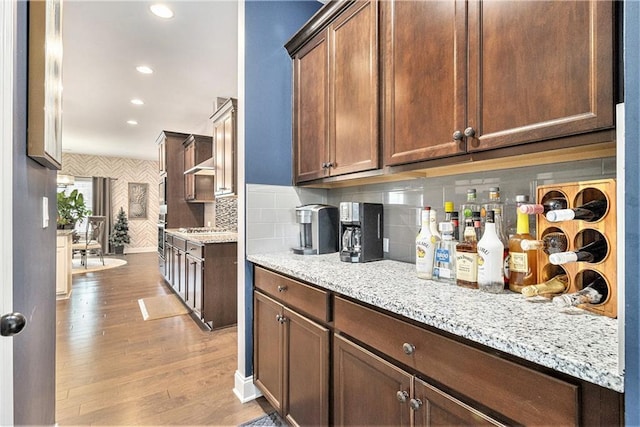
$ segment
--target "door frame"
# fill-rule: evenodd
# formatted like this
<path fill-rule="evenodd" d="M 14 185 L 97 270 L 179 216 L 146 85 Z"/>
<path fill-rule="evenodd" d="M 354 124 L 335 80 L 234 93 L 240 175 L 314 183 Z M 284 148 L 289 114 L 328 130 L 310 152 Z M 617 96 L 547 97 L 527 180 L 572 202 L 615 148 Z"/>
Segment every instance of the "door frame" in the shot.
<path fill-rule="evenodd" d="M 4 243 L 0 245 L 0 315 L 12 312 L 13 304 L 13 259 L 12 255 L 13 237 L 12 229 L 13 219 L 12 215 L 13 173 L 13 114 L 15 35 L 17 12 L 17 5 L 14 0 L 0 1 L 0 112 L 0 169 L 0 234 Z M 13 407 L 13 338 L 0 337 L 0 425 L 13 425 L 14 418 Z"/>

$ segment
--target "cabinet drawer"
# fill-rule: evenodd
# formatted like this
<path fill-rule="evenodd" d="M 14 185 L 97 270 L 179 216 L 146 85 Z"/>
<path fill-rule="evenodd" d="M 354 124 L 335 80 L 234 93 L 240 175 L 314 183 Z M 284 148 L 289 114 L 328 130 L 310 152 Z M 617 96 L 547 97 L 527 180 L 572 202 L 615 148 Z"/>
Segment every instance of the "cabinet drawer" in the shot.
<path fill-rule="evenodd" d="M 525 367 L 435 333 L 338 297 L 334 304 L 334 325 L 336 329 L 393 358 L 445 386 L 522 424 L 575 425 L 579 423 L 578 411 L 579 387 Z"/>
<path fill-rule="evenodd" d="M 186 240 L 183 239 L 175 236 L 173 236 L 173 240 L 172 244 L 174 247 L 174 248 L 178 249 L 183 252 L 186 251 Z"/>
<path fill-rule="evenodd" d="M 186 245 L 186 252 L 193 257 L 202 260 L 203 258 L 203 246 L 193 242 L 187 240 Z"/>
<path fill-rule="evenodd" d="M 283 276 L 256 266 L 254 272 L 254 284 L 256 288 L 291 307 L 323 322 L 329 322 L 329 292 L 320 290 Z"/>

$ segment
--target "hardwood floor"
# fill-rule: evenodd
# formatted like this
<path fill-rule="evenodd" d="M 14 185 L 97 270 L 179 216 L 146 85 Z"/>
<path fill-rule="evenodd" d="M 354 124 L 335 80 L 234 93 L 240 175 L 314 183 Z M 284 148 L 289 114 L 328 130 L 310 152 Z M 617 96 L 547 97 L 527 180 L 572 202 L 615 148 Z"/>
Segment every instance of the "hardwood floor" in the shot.
<path fill-rule="evenodd" d="M 158 271 L 156 253 L 126 255 L 127 265 L 113 269 L 74 276 L 71 298 L 57 301 L 56 410 L 56 421 L 60 426 L 75 425 L 236 425 L 251 420 L 272 410 L 263 397 L 243 405 L 232 392 L 237 364 L 236 327 L 210 332 L 204 331 L 187 315 L 143 322 L 137 299 L 170 293 Z"/>

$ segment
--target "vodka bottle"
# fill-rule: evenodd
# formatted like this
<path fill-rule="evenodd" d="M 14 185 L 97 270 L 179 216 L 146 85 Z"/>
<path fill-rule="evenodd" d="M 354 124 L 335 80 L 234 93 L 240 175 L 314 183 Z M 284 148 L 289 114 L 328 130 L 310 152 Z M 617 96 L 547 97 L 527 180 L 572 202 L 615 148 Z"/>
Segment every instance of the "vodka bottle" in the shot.
<path fill-rule="evenodd" d="M 559 210 L 567 208 L 567 203 L 566 199 L 559 197 L 555 198 L 551 198 L 547 200 L 542 204 L 523 204 L 519 206 L 519 212 L 527 214 L 545 214 L 553 210 Z"/>
<path fill-rule="evenodd" d="M 537 283 L 537 255 L 536 251 L 526 251 L 521 248 L 521 240 L 534 240 L 529 231 L 529 216 L 518 211 L 517 216 L 517 232 L 509 240 L 509 249 L 510 257 L 509 270 L 510 274 L 509 289 L 515 292 L 520 292 L 524 286 L 532 285 Z"/>
<path fill-rule="evenodd" d="M 421 228 L 416 240 L 416 272 L 418 277 L 424 279 L 431 279 L 433 274 L 433 264 L 435 248 L 435 241 L 431 233 L 429 224 L 430 214 L 430 207 L 426 207 L 421 212 Z"/>
<path fill-rule="evenodd" d="M 478 288 L 483 291 L 493 293 L 501 293 L 504 289 L 504 283 L 503 262 L 504 246 L 498 237 L 494 220 L 494 210 L 486 212 L 485 232 L 477 244 L 478 262 L 478 271 L 477 278 Z"/>
<path fill-rule="evenodd" d="M 504 231 L 504 224 L 502 212 L 501 208 L 495 208 L 493 212 L 494 212 L 495 223 L 496 227 L 496 232 L 498 236 L 504 247 L 503 254 L 503 274 L 504 288 L 508 290 L 509 280 L 509 257 L 510 259 L 508 242 L 509 240 Z"/>
<path fill-rule="evenodd" d="M 456 243 L 453 239 L 453 226 L 451 222 L 446 221 L 439 224 L 439 228 L 441 233 L 442 239 L 436 245 L 434 260 L 433 277 L 435 280 L 452 283 L 456 283 L 456 256 L 455 252 L 456 248 Z"/>
<path fill-rule="evenodd" d="M 603 277 L 599 275 L 595 280 L 579 291 L 569 294 L 565 294 L 554 297 L 552 300 L 554 304 L 560 307 L 565 307 L 576 306 L 580 304 L 599 304 L 606 301 L 609 293 L 607 285 Z"/>
<path fill-rule="evenodd" d="M 480 206 L 477 201 L 477 195 L 475 189 L 467 189 L 467 199 L 466 203 L 462 204 L 460 208 L 459 220 L 461 225 L 460 230 L 460 234 L 464 236 L 464 229 L 466 226 L 466 219 L 468 218 L 472 219 L 473 213 L 475 211 L 480 211 Z"/>
<path fill-rule="evenodd" d="M 550 264 L 559 265 L 574 262 L 585 262 L 594 263 L 602 261 L 606 257 L 608 250 L 608 246 L 605 239 L 598 239 L 582 247 L 575 251 L 561 252 L 555 253 L 550 255 L 549 258 Z"/>
<path fill-rule="evenodd" d="M 545 235 L 542 240 L 521 240 L 521 248 L 526 251 L 533 250 L 543 250 L 547 255 L 566 251 L 568 247 L 568 243 L 566 235 L 561 232 L 552 232 Z"/>
<path fill-rule="evenodd" d="M 472 288 L 477 288 L 477 242 L 476 233 L 473 226 L 473 220 L 467 217 L 462 241 L 456 245 L 456 281 L 457 285 Z"/>
<path fill-rule="evenodd" d="M 568 284 L 568 276 L 565 274 L 561 274 L 553 277 L 545 282 L 533 285 L 523 287 L 521 291 L 522 294 L 527 297 L 531 297 L 540 295 L 557 294 L 564 292 Z"/>
<path fill-rule="evenodd" d="M 605 215 L 607 208 L 607 201 L 603 199 L 596 199 L 576 208 L 570 209 L 550 210 L 546 215 L 547 220 L 551 222 L 556 222 L 572 220 L 582 220 L 592 222 L 599 220 Z"/>

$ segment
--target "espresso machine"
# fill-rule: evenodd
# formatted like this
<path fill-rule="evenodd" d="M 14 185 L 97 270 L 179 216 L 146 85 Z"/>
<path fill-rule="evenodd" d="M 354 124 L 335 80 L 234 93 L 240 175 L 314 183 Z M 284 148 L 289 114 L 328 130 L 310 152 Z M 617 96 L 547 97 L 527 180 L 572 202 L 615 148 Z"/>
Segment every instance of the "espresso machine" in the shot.
<path fill-rule="evenodd" d="M 301 254 L 305 255 L 333 253 L 338 251 L 338 208 L 334 206 L 318 204 L 311 204 L 302 206 L 296 208 L 296 221 L 299 225 L 300 229 L 300 245 L 292 249 L 295 254 Z"/>
<path fill-rule="evenodd" d="M 341 241 L 340 260 L 347 262 L 365 262 L 383 259 L 383 205 L 375 203 L 351 202 L 340 202 L 340 231 Z"/>

